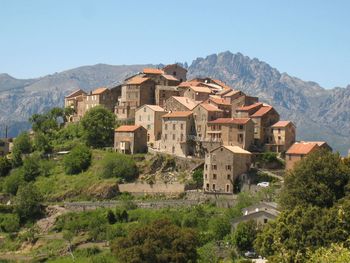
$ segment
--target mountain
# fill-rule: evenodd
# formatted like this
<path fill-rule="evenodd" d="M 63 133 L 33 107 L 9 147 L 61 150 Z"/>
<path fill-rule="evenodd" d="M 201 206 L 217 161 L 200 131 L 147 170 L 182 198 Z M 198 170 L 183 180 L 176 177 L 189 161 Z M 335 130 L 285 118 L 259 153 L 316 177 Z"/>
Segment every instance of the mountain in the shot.
<path fill-rule="evenodd" d="M 343 88 L 325 89 L 314 82 L 307 82 L 280 72 L 266 63 L 254 58 L 252 59 L 239 53 L 234 54 L 228 51 L 194 60 L 188 68 L 188 78 L 206 76 L 219 79 L 236 89 L 240 89 L 253 96 L 258 96 L 260 100 L 275 106 L 280 113 L 282 119 L 289 119 L 296 123 L 298 139 L 311 140 L 327 140 L 334 149 L 345 155 L 350 147 L 350 86 Z M 20 131 L 29 127 L 27 120 L 33 113 L 42 112 L 54 106 L 62 106 L 64 96 L 77 88 L 82 88 L 88 91 L 98 86 L 112 86 L 123 81 L 123 79 L 151 65 L 126 65 L 116 66 L 99 64 L 92 66 L 85 66 L 36 79 L 18 80 L 6 74 L 0 74 L 0 136 L 2 135 L 1 130 L 5 124 L 10 125 L 10 132 L 13 136 Z"/>

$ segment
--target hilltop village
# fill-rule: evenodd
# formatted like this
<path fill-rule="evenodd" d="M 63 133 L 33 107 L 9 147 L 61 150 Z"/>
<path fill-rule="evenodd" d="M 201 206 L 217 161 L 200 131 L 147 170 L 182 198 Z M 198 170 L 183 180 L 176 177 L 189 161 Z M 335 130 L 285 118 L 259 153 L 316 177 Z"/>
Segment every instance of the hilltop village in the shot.
<path fill-rule="evenodd" d="M 274 152 L 286 160 L 286 169 L 292 169 L 295 163 L 306 155 L 320 148 L 330 148 L 326 142 L 296 142 L 296 128 L 293 122 L 286 120 L 280 120 L 280 115 L 273 106 L 260 102 L 258 97 L 254 97 L 227 85 L 218 79 L 208 78 L 195 78 L 187 81 L 187 70 L 176 63 L 160 68 L 144 68 L 143 71 L 125 79 L 124 83 L 110 89 L 103 87 L 98 88 L 88 93 L 80 89 L 70 94 L 65 97 L 65 107 L 73 108 L 74 114 L 69 117 L 69 122 L 78 122 L 88 110 L 95 106 L 100 105 L 115 113 L 118 121 L 121 125 L 115 129 L 114 150 L 126 154 L 133 154 L 147 152 L 158 152 L 188 158 L 195 158 L 204 159 L 203 186 L 204 192 L 227 193 L 233 193 L 234 183 L 238 178 L 246 176 L 255 157 L 262 152 Z"/>

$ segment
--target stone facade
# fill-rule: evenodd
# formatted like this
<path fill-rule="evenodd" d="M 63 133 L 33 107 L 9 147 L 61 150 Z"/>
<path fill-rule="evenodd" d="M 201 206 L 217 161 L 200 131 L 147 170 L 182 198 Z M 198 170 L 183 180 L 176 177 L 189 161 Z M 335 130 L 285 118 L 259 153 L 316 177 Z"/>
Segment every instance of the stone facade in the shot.
<path fill-rule="evenodd" d="M 269 143 L 266 143 L 265 146 L 266 151 L 270 151 L 279 153 L 283 153 L 287 151 L 295 141 L 296 139 L 296 129 L 294 124 L 290 121 L 280 121 L 271 126 Z"/>
<path fill-rule="evenodd" d="M 144 127 L 135 125 L 125 125 L 115 129 L 114 147 L 115 151 L 126 154 L 130 154 L 143 153 L 147 151 L 147 131 Z"/>
<path fill-rule="evenodd" d="M 152 144 L 156 141 L 161 139 L 162 129 L 162 116 L 167 113 L 164 109 L 159 106 L 155 105 L 148 105 L 146 104 L 137 109 L 135 113 L 135 125 L 139 125 L 144 127 L 147 131 L 147 143 L 152 143 Z"/>
<path fill-rule="evenodd" d="M 238 182 L 239 177 L 249 171 L 251 163 L 251 153 L 237 146 L 221 146 L 213 150 L 210 153 L 206 154 L 205 160 L 204 171 L 204 182 L 203 189 L 205 192 L 209 192 L 225 194 L 233 194 L 236 190 L 235 188 Z"/>
<path fill-rule="evenodd" d="M 177 86 L 168 86 L 156 85 L 155 94 L 155 101 L 156 105 L 158 105 L 162 107 L 164 107 L 167 100 L 173 96 L 180 96 L 180 92 Z"/>
<path fill-rule="evenodd" d="M 193 117 L 191 111 L 173 111 L 175 112 L 168 113 L 162 116 L 163 121 L 162 124 L 162 138 L 160 144 L 160 151 L 171 154 L 184 157 L 194 154 L 194 147 L 192 143 L 192 139 L 195 135 L 195 129 Z"/>
<path fill-rule="evenodd" d="M 191 86 L 184 91 L 184 95 L 183 96 L 191 99 L 194 101 L 204 101 L 208 99 L 210 94 L 212 94 L 212 92 L 210 88 L 206 87 Z"/>
<path fill-rule="evenodd" d="M 180 82 L 188 80 L 187 79 L 187 70 L 179 65 L 177 64 L 172 64 L 164 67 L 163 70 L 166 74 L 171 75 L 180 81 Z"/>
<path fill-rule="evenodd" d="M 192 111 L 198 103 L 189 98 L 185 97 L 175 96 L 173 96 L 166 100 L 164 108 L 168 111 Z"/>
<path fill-rule="evenodd" d="M 68 117 L 68 122 L 76 122 L 80 120 L 83 116 L 85 112 L 85 101 L 87 93 L 83 90 L 79 89 L 66 96 L 64 100 L 64 107 L 67 108 L 71 108 L 75 111 L 74 112 L 71 116 Z"/>

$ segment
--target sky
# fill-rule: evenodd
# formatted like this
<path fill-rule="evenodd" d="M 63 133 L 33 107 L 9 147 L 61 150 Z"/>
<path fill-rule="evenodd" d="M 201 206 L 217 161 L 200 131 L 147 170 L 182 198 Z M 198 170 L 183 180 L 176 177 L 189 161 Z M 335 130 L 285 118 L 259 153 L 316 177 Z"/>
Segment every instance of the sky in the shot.
<path fill-rule="evenodd" d="M 337 86 L 343 87 L 350 84 L 350 1 L 302 0 L 240 0 L 202 0 L 142 1 L 130 0 L 124 1 L 100 0 L 96 1 L 82 0 L 0 0 L 0 72 L 9 74 L 17 78 L 32 78 L 54 73 L 80 66 L 102 63 L 115 65 L 132 64 L 188 62 L 190 64 L 194 59 L 223 51 L 240 52 L 252 58 L 256 57 L 281 71 L 305 80 L 315 81 L 325 88 Z"/>

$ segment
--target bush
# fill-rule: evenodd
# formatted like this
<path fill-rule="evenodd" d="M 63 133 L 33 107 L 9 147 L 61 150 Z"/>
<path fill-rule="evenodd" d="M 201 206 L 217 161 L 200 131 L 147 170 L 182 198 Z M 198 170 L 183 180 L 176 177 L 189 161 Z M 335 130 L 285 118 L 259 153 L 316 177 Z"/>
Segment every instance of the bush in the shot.
<path fill-rule="evenodd" d="M 20 223 L 18 215 L 14 214 L 0 214 L 0 227 L 1 231 L 9 233 L 16 232 L 18 231 L 20 227 Z"/>
<path fill-rule="evenodd" d="M 33 146 L 35 150 L 44 153 L 48 153 L 52 151 L 52 148 L 49 136 L 41 132 L 36 132 L 34 137 L 34 141 Z"/>
<path fill-rule="evenodd" d="M 24 184 L 19 187 L 16 197 L 15 202 L 15 210 L 19 216 L 22 221 L 33 220 L 40 216 L 42 212 L 42 208 L 41 204 L 42 198 L 41 194 L 38 191 L 36 187 L 32 184 Z"/>
<path fill-rule="evenodd" d="M 64 157 L 64 168 L 66 173 L 69 174 L 77 174 L 85 170 L 90 166 L 91 160 L 91 152 L 89 148 L 83 145 L 78 145 L 73 148 L 71 152 Z"/>
<path fill-rule="evenodd" d="M 202 188 L 203 186 L 203 170 L 197 170 L 193 172 L 192 176 L 193 180 L 195 183 L 197 188 Z"/>
<path fill-rule="evenodd" d="M 39 155 L 35 154 L 26 158 L 23 163 L 23 172 L 24 180 L 28 182 L 33 181 L 34 181 L 36 177 L 40 175 L 40 159 Z"/>
<path fill-rule="evenodd" d="M 255 221 L 252 220 L 247 222 L 242 222 L 238 224 L 232 236 L 232 240 L 234 244 L 238 249 L 238 250 L 242 252 L 245 251 L 252 250 L 254 242 L 257 236 L 257 225 Z"/>
<path fill-rule="evenodd" d="M 0 157 L 0 177 L 2 177 L 7 176 L 10 171 L 12 167 L 11 162 L 5 157 Z"/>
<path fill-rule="evenodd" d="M 135 162 L 132 157 L 127 155 L 116 153 L 108 153 L 104 158 L 101 163 L 101 176 L 104 178 L 111 178 L 113 177 L 120 178 L 126 181 L 131 181 L 135 179 L 136 178 L 138 174 L 138 170 Z"/>
<path fill-rule="evenodd" d="M 211 219 L 209 223 L 209 229 L 213 236 L 215 240 L 222 240 L 226 235 L 230 234 L 231 228 L 231 226 L 228 218 L 224 216 L 220 216 L 222 217 L 216 217 Z"/>
<path fill-rule="evenodd" d="M 12 170 L 9 176 L 8 176 L 4 179 L 3 188 L 4 192 L 9 194 L 16 195 L 18 189 L 20 185 L 24 183 L 23 172 L 23 170 L 18 168 L 13 170 Z"/>
<path fill-rule="evenodd" d="M 22 132 L 14 141 L 13 150 L 15 152 L 17 151 L 21 154 L 29 154 L 32 150 L 32 144 L 28 133 L 26 132 Z"/>

